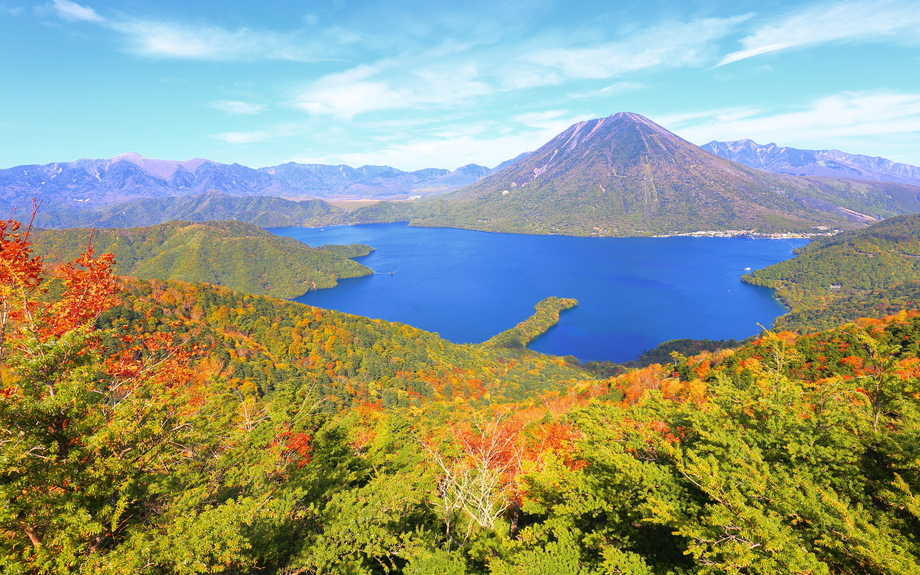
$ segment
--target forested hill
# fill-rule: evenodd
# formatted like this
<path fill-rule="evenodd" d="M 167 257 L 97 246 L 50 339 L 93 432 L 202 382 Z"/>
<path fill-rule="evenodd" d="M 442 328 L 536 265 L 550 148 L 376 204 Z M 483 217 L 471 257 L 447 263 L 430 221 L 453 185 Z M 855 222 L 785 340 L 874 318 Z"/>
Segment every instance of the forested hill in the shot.
<path fill-rule="evenodd" d="M 90 243 L 97 253 L 114 253 L 117 273 L 145 279 L 175 279 L 224 285 L 243 293 L 289 298 L 297 297 L 311 290 L 334 287 L 339 279 L 368 275 L 373 271 L 349 258 L 369 254 L 373 248 L 366 246 L 334 247 L 327 249 L 313 248 L 291 238 L 278 237 L 254 225 L 233 221 L 194 223 L 180 221 L 143 228 L 88 230 L 84 229 L 42 230 L 33 233 L 34 249 L 48 261 L 73 261 Z"/>
<path fill-rule="evenodd" d="M 202 194 L 156 198 L 141 198 L 82 210 L 69 206 L 62 206 L 52 202 L 45 206 L 36 214 L 36 225 L 48 228 L 96 227 L 101 228 L 119 228 L 149 226 L 172 221 L 200 222 L 222 220 L 236 220 L 264 227 L 281 227 L 305 225 L 326 225 L 342 221 L 345 211 L 319 199 L 294 201 L 272 196 L 235 196 L 212 190 Z"/>
<path fill-rule="evenodd" d="M 920 313 L 905 312 L 805 336 L 771 332 L 739 349 L 682 357 L 599 381 L 572 362 L 502 345 L 456 345 L 418 329 L 201 284 L 112 278 L 106 257 L 81 257 L 70 266 L 44 269 L 15 225 L 0 221 L 0 323 L 0 567 L 9 574 L 235 573 L 565 575 L 865 574 L 910 575 L 920 572 Z M 569 302 L 550 300 L 515 335 L 522 342 Z"/>
<path fill-rule="evenodd" d="M 907 215 L 887 219 L 862 230 L 856 230 L 817 240 L 799 249 L 794 258 L 754 272 L 742 279 L 747 282 L 776 289 L 778 297 L 791 308 L 791 312 L 777 319 L 777 326 L 800 329 L 824 329 L 863 317 L 878 317 L 920 305 L 920 215 Z"/>

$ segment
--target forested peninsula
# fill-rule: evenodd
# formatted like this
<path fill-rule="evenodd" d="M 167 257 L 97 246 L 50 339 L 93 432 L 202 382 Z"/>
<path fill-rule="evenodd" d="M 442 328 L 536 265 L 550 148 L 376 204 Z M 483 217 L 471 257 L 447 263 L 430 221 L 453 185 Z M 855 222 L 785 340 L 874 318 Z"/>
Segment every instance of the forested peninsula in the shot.
<path fill-rule="evenodd" d="M 251 224 L 234 221 L 212 221 L 200 223 L 178 221 L 148 227 L 136 228 L 91 230 L 87 229 L 41 230 L 31 234 L 35 252 L 44 256 L 47 263 L 72 261 L 90 244 L 97 253 L 113 253 L 115 273 L 146 279 L 174 279 L 223 285 L 242 293 L 287 298 L 293 298 L 312 290 L 335 287 L 338 279 L 370 275 L 373 271 L 351 259 L 369 254 L 374 248 L 364 245 L 311 247 L 291 238 L 279 237 Z"/>

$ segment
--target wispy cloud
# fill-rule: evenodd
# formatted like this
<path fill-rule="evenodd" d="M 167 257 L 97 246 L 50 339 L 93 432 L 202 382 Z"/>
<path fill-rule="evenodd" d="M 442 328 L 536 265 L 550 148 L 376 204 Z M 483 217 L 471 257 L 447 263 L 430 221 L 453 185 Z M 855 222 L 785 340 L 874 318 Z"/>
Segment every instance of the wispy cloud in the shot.
<path fill-rule="evenodd" d="M 471 163 L 483 164 L 493 167 L 526 151 L 532 151 L 574 123 L 588 119 L 592 116 L 576 115 L 562 110 L 522 114 L 509 119 L 504 126 L 500 127 L 491 122 L 467 124 L 461 128 L 452 127 L 448 129 L 435 130 L 421 137 L 384 142 L 376 149 L 369 145 L 367 151 L 330 156 L 293 158 L 293 161 L 308 163 L 344 163 L 354 166 L 369 164 L 393 166 L 405 170 L 435 167 L 451 169 Z"/>
<path fill-rule="evenodd" d="M 127 20 L 109 23 L 110 27 L 121 33 L 127 42 L 128 51 L 144 57 L 224 61 L 266 59 L 297 60 L 309 60 L 313 58 L 309 50 L 294 35 L 241 28 L 233 31 L 215 26 L 197 26 L 148 20 Z"/>
<path fill-rule="evenodd" d="M 291 104 L 314 115 L 328 115 L 344 118 L 351 118 L 359 114 L 371 111 L 426 107 L 426 106 L 449 107 L 458 102 L 493 92 L 495 89 L 477 78 L 477 69 L 474 65 L 442 67 L 437 66 L 407 70 L 392 59 L 370 65 L 362 65 L 341 73 L 327 75 L 310 84 L 297 94 Z"/>
<path fill-rule="evenodd" d="M 534 149 L 543 143 L 543 139 L 548 139 L 545 134 L 532 133 L 487 137 L 463 136 L 447 139 L 441 138 L 419 139 L 405 143 L 393 143 L 376 150 L 319 157 L 297 158 L 293 161 L 308 163 L 344 163 L 352 166 L 371 165 L 387 165 L 406 170 L 422 169 L 428 167 L 437 167 L 452 169 L 471 163 L 485 164 L 492 167 L 525 151 Z"/>
<path fill-rule="evenodd" d="M 212 135 L 213 138 L 232 144 L 245 144 L 264 141 L 277 136 L 267 131 L 260 130 L 249 132 L 229 132 Z"/>
<path fill-rule="evenodd" d="M 73 21 L 103 22 L 106 20 L 98 15 L 93 8 L 83 6 L 69 0 L 53 0 L 52 4 L 47 6 L 53 13 L 64 20 Z"/>
<path fill-rule="evenodd" d="M 78 4 L 70 0 L 53 0 L 50 4 L 36 8 L 36 12 L 42 15 L 52 14 L 64 20 L 96 23 L 121 35 L 128 51 L 137 55 L 150 58 L 228 61 L 267 59 L 303 61 L 312 61 L 323 58 L 326 52 L 325 43 L 305 36 L 300 29 L 288 33 L 240 28 L 235 31 L 212 25 L 198 25 L 121 16 L 109 18 L 102 17 L 91 7 Z"/>
<path fill-rule="evenodd" d="M 247 103 L 240 101 L 233 101 L 224 100 L 212 102 L 210 105 L 214 108 L 231 114 L 254 115 L 265 109 L 265 105 Z"/>
<path fill-rule="evenodd" d="M 633 72 L 666 67 L 701 66 L 714 59 L 718 42 L 751 16 L 700 19 L 687 22 L 673 22 L 634 31 L 617 41 L 574 48 L 565 46 L 566 40 L 558 37 L 532 39 L 511 45 L 487 46 L 472 46 L 446 40 L 424 52 L 399 55 L 324 76 L 305 86 L 291 101 L 292 105 L 313 115 L 324 115 L 347 119 L 369 112 L 382 110 L 438 108 L 443 109 L 464 105 L 498 94 L 562 84 L 573 81 L 605 79 Z M 636 82 L 620 82 L 590 92 L 584 91 L 571 97 L 592 97 L 613 95 L 643 87 Z"/>
<path fill-rule="evenodd" d="M 721 66 L 755 56 L 779 50 L 804 47 L 832 42 L 849 41 L 869 42 L 876 41 L 892 41 L 915 44 L 920 40 L 920 6 L 915 2 L 906 2 L 902 0 L 864 0 L 840 2 L 832 5 L 816 4 L 788 15 L 777 22 L 763 26 L 741 40 L 743 49 L 726 55 L 716 66 Z"/>
<path fill-rule="evenodd" d="M 209 137 L 223 142 L 236 145 L 248 144 L 292 136 L 302 136 L 311 135 L 312 131 L 316 127 L 300 122 L 280 122 L 267 125 L 259 129 L 250 131 L 238 131 L 213 134 Z"/>
<path fill-rule="evenodd" d="M 900 134 L 920 134 L 920 94 L 881 92 L 843 93 L 818 99 L 799 110 L 787 111 L 736 108 L 660 118 L 662 124 L 687 139 L 700 144 L 713 140 L 730 140 L 749 138 L 762 143 L 774 142 L 783 145 L 807 145 L 821 147 L 834 146 L 836 142 L 857 138 L 894 136 Z"/>
<path fill-rule="evenodd" d="M 716 42 L 734 31 L 739 24 L 750 18 L 750 14 L 732 17 L 698 19 L 687 22 L 672 22 L 638 30 L 622 40 L 581 48 L 550 48 L 538 50 L 521 58 L 532 66 L 554 69 L 555 76 L 545 76 L 543 82 L 560 82 L 565 79 L 601 79 L 652 68 L 665 67 L 701 66 L 710 60 L 716 49 Z"/>

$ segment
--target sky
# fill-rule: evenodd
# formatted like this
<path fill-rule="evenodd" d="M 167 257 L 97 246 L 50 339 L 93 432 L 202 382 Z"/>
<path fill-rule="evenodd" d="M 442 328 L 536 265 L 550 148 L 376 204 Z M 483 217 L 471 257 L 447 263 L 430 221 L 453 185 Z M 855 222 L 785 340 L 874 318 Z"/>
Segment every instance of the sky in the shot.
<path fill-rule="evenodd" d="M 138 153 L 147 158 L 182 160 L 198 157 L 257 168 L 289 162 L 391 166 L 404 170 L 458 167 L 472 162 L 490 167 L 538 147 L 575 122 L 625 111 L 641 114 L 695 144 L 749 138 L 757 142 L 812 149 L 836 149 L 920 165 L 920 0 L 798 1 L 641 0 L 637 1 L 474 0 L 452 3 L 426 1 L 294 1 L 60 0 L 40 1 L 0 0 L 0 168 Z"/>

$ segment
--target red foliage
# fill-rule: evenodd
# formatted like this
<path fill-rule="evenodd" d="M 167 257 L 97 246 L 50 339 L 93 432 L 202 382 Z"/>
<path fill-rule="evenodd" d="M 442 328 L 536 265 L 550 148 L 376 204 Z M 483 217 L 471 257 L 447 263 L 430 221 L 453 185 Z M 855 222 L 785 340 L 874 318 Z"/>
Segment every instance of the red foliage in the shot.
<path fill-rule="evenodd" d="M 48 320 L 42 331 L 48 335 L 59 336 L 95 318 L 103 311 L 113 306 L 117 301 L 116 295 L 121 289 L 112 271 L 114 260 L 113 254 L 104 254 L 95 258 L 92 248 L 88 247 L 86 251 L 75 261 L 64 266 L 59 272 L 65 287 L 65 291 L 61 299 L 50 307 Z"/>

